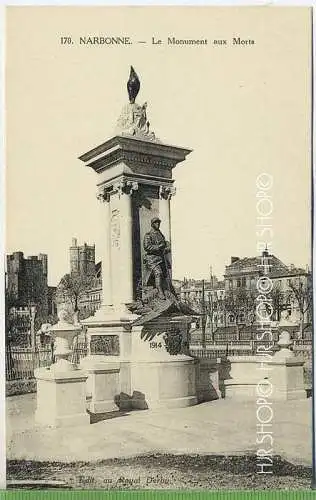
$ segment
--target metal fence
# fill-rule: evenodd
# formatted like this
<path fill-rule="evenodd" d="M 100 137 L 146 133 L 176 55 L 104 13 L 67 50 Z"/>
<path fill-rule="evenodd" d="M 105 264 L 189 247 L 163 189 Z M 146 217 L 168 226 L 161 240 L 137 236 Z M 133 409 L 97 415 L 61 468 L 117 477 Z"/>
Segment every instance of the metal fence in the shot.
<path fill-rule="evenodd" d="M 34 369 L 41 367 L 48 366 L 52 363 L 53 357 L 52 348 L 37 348 L 36 350 L 29 348 L 14 347 L 6 346 L 5 361 L 6 380 L 13 380 L 34 378 Z"/>
<path fill-rule="evenodd" d="M 86 342 L 80 342 L 76 343 L 75 343 L 70 361 L 73 363 L 78 364 L 82 358 L 86 357 L 88 353 L 88 346 Z"/>
<path fill-rule="evenodd" d="M 36 350 L 30 348 L 16 347 L 6 345 L 5 362 L 6 380 L 30 379 L 34 377 L 34 370 L 39 367 L 50 366 L 54 361 L 53 349 L 51 346 L 45 347 L 37 347 Z M 205 349 L 198 343 L 190 343 L 190 354 L 195 357 L 204 358 L 217 358 L 233 356 L 246 356 L 258 354 L 258 347 L 265 344 L 261 341 L 254 341 L 236 340 L 228 343 L 220 342 L 208 342 Z M 295 355 L 303 357 L 307 361 L 311 360 L 312 354 L 312 344 L 311 340 L 303 339 L 293 341 L 292 348 Z M 84 357 L 88 354 L 88 347 L 86 342 L 76 342 L 73 347 L 72 355 L 70 361 L 76 364 Z M 275 341 L 270 349 L 271 353 L 279 349 Z"/>
<path fill-rule="evenodd" d="M 6 380 L 13 380 L 30 379 L 34 378 L 34 369 L 41 367 L 50 366 L 54 361 L 53 346 L 43 347 L 37 347 L 36 349 L 19 347 L 7 345 L 5 353 L 5 364 Z M 87 355 L 87 343 L 76 343 L 74 346 L 70 361 L 77 364 L 81 361 L 79 360 Z"/>
<path fill-rule="evenodd" d="M 255 340 L 257 337 L 258 329 L 254 327 L 240 327 L 239 333 L 237 333 L 235 328 L 227 326 L 228 327 L 216 328 L 212 334 L 209 328 L 206 329 L 205 335 L 206 343 L 220 343 L 224 344 L 232 342 Z M 310 343 L 312 339 L 312 332 L 305 329 L 302 335 L 303 339 L 299 339 L 298 327 L 288 327 L 292 338 L 303 343 L 306 342 L 306 344 Z M 201 342 L 202 338 L 202 333 L 201 329 L 197 329 L 191 332 L 191 338 L 192 344 L 197 344 Z M 277 341 L 280 333 L 279 329 L 274 326 L 271 329 L 273 341 Z"/>
<path fill-rule="evenodd" d="M 240 340 L 236 340 L 228 343 L 220 342 L 206 342 L 206 348 L 202 347 L 200 342 L 190 343 L 190 354 L 193 356 L 207 358 L 213 358 L 233 356 L 246 356 L 255 355 L 262 350 L 262 346 L 268 347 L 271 354 L 277 351 L 279 348 L 276 341 L 262 341 L 252 340 L 248 341 Z M 312 340 L 300 340 L 294 340 L 291 347 L 295 355 L 303 357 L 308 360 L 312 355 Z"/>

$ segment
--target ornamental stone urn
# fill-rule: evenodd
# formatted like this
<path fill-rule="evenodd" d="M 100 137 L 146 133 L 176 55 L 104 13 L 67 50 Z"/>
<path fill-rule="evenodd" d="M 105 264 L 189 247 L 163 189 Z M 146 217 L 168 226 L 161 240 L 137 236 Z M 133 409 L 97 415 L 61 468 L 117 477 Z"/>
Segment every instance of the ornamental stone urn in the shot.
<path fill-rule="evenodd" d="M 62 310 L 58 315 L 59 321 L 54 325 L 50 327 L 49 332 L 55 340 L 55 353 L 56 362 L 51 365 L 50 368 L 44 367 L 39 368 L 34 371 L 37 382 L 37 406 L 35 414 L 35 421 L 40 425 L 59 427 L 79 425 L 86 425 L 90 423 L 90 418 L 86 411 L 86 386 L 87 374 L 72 363 L 68 359 L 72 352 L 71 347 L 74 337 L 80 333 L 81 329 L 81 325 L 72 325 L 66 321 L 66 311 Z"/>
<path fill-rule="evenodd" d="M 57 372 L 73 371 L 77 369 L 76 365 L 68 360 L 73 352 L 71 348 L 74 338 L 81 333 L 82 327 L 80 324 L 72 324 L 66 321 L 67 313 L 63 308 L 58 314 L 58 322 L 49 328 L 49 332 L 55 341 L 54 355 L 56 360 L 51 366 L 50 370 Z"/>

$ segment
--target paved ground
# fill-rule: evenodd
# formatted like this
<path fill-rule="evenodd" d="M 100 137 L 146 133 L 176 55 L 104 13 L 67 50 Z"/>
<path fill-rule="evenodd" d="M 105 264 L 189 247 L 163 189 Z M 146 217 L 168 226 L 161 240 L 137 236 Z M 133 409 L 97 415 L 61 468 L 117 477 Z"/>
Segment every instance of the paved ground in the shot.
<path fill-rule="evenodd" d="M 36 401 L 36 394 L 28 394 L 21 396 L 14 396 L 6 399 L 7 425 L 7 458 L 13 460 L 23 459 L 28 460 L 72 462 L 77 461 L 90 461 L 137 456 L 150 453 L 185 454 L 220 454 L 227 455 L 256 453 L 259 448 L 271 449 L 269 440 L 264 446 L 256 444 L 257 407 L 255 402 L 236 402 L 229 400 L 218 400 L 183 409 L 132 412 L 109 418 L 93 419 L 91 425 L 62 429 L 43 428 L 35 425 L 34 416 Z M 272 403 L 273 414 L 271 430 L 273 434 L 273 453 L 295 464 L 310 465 L 312 460 L 311 445 L 311 398 L 306 400 Z M 261 419 L 268 419 L 267 415 L 260 411 Z"/>

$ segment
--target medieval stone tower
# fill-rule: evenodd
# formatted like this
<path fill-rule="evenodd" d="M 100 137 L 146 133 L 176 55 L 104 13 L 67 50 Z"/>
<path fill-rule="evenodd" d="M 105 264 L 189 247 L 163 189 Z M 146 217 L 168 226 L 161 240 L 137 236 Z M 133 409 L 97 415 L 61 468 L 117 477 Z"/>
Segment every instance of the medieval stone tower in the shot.
<path fill-rule="evenodd" d="M 82 246 L 78 246 L 76 237 L 72 239 L 72 244 L 70 247 L 70 268 L 71 274 L 91 275 L 95 274 L 95 245 L 87 245 L 85 242 Z"/>

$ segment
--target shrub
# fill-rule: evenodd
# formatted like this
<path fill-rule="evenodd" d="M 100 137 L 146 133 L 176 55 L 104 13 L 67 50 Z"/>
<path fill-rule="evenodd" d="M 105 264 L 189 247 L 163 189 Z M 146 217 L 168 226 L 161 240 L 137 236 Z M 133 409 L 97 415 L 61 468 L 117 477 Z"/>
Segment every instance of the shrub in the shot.
<path fill-rule="evenodd" d="M 6 381 L 6 397 L 11 396 L 24 394 L 31 393 L 35 393 L 37 389 L 36 386 L 36 380 L 34 379 L 20 379 L 22 380 L 18 380 Z"/>

